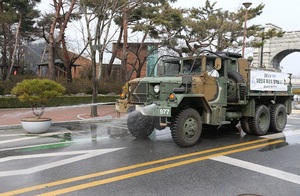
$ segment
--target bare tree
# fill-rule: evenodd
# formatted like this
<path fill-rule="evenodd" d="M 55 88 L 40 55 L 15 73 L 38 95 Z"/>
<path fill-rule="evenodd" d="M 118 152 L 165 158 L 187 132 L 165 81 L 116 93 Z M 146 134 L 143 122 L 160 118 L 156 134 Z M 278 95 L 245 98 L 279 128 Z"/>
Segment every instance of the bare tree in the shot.
<path fill-rule="evenodd" d="M 84 15 L 87 34 L 87 40 L 89 48 L 89 51 L 92 62 L 92 68 L 93 88 L 92 103 L 96 103 L 97 99 L 98 89 L 98 84 L 101 79 L 102 74 L 103 62 L 103 56 L 106 49 L 108 45 L 112 42 L 113 38 L 117 32 L 118 28 L 112 28 L 114 19 L 117 15 L 122 9 L 127 2 L 122 0 L 111 1 L 109 0 L 82 0 L 80 4 L 82 12 Z M 91 116 L 97 116 L 97 105 L 93 104 L 91 111 Z M 96 59 L 100 61 L 97 64 Z M 98 58 L 96 57 L 98 53 Z"/>
<path fill-rule="evenodd" d="M 10 77 L 11 73 L 13 69 L 13 67 L 15 63 L 16 54 L 18 47 L 19 39 L 18 41 L 19 37 L 19 34 L 22 21 L 22 14 L 19 15 L 19 20 L 16 28 L 15 39 L 15 41 L 12 54 L 11 55 L 12 59 L 11 57 L 11 63 L 6 76 L 6 81 L 8 81 Z"/>
<path fill-rule="evenodd" d="M 66 58 L 64 58 L 67 63 L 65 65 L 70 72 L 70 59 L 66 51 L 67 51 L 66 45 L 65 42 L 65 31 L 70 20 L 71 15 L 75 5 L 77 2 L 77 0 L 53 0 L 53 6 L 55 11 L 52 20 L 49 31 L 48 41 L 49 49 L 48 47 L 49 57 L 49 62 L 48 67 L 49 75 L 49 79 L 55 80 L 56 79 L 55 66 L 55 49 L 57 45 L 59 45 L 62 40 L 64 41 L 63 48 L 64 53 L 66 56 Z M 59 25 L 59 31 L 57 37 L 55 34 L 55 30 L 57 25 Z M 65 6 L 67 6 L 67 12 L 64 12 Z"/>
<path fill-rule="evenodd" d="M 160 36 L 159 33 L 162 32 L 163 27 L 162 24 L 170 31 L 174 28 L 170 26 L 181 25 L 181 15 L 180 10 L 172 9 L 169 3 L 173 0 L 142 0 L 133 4 L 125 8 L 122 15 L 123 19 L 124 33 L 124 38 L 127 26 L 131 29 L 133 33 L 137 33 L 141 36 L 135 37 L 138 40 L 134 42 L 138 44 L 127 44 L 125 38 L 124 39 L 123 48 L 123 53 L 122 57 L 124 58 L 123 62 L 125 65 L 123 66 L 125 74 L 125 82 L 129 80 L 135 72 L 136 77 L 141 77 L 141 72 L 145 65 L 148 57 L 149 56 L 165 43 L 159 40 Z M 152 44 L 152 50 L 146 51 L 148 50 L 146 42 L 149 37 L 157 39 L 155 44 Z M 126 58 L 128 53 L 132 54 L 136 57 L 134 62 L 128 62 Z M 126 22 L 129 24 L 125 27 Z M 127 69 L 126 65 L 130 66 Z"/>

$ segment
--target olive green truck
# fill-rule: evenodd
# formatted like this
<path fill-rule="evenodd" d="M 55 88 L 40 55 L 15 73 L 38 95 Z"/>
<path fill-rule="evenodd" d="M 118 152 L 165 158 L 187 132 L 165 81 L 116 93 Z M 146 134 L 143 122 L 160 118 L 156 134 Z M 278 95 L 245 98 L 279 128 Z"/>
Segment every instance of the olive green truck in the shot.
<path fill-rule="evenodd" d="M 116 111 L 119 113 L 129 113 L 127 120 L 127 126 L 130 133 L 134 136 L 138 138 L 148 137 L 155 129 L 161 130 L 166 127 L 170 127 L 172 137 L 175 143 L 182 147 L 186 147 L 193 146 L 199 139 L 203 128 L 224 126 L 235 127 L 239 123 L 245 133 L 259 135 L 265 135 L 268 131 L 277 132 L 282 132 L 286 126 L 287 120 L 287 115 L 291 113 L 293 96 L 292 91 L 291 74 L 282 73 L 280 70 L 251 67 L 246 59 L 241 58 L 241 54 L 225 52 L 221 53 L 216 53 L 208 51 L 203 51 L 196 56 L 188 57 L 161 57 L 159 63 L 154 69 L 158 73 L 150 77 L 138 78 L 129 81 L 123 88 L 123 92 L 116 103 Z"/>

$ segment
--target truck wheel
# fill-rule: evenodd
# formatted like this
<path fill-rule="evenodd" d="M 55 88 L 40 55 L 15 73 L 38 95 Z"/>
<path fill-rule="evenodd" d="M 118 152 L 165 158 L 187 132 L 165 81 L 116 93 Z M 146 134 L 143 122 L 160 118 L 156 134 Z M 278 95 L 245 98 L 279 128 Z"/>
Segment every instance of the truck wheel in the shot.
<path fill-rule="evenodd" d="M 242 129 L 245 133 L 250 134 L 252 133 L 250 128 L 249 121 L 249 117 L 242 117 L 241 121 L 241 125 Z"/>
<path fill-rule="evenodd" d="M 250 128 L 253 134 L 259 135 L 263 135 L 266 134 L 269 128 L 270 124 L 270 114 L 268 108 L 264 105 L 259 105 L 255 110 L 255 115 L 254 117 L 250 119 Z"/>
<path fill-rule="evenodd" d="M 285 106 L 281 104 L 274 104 L 276 105 L 272 105 L 272 107 L 270 109 L 270 126 L 269 131 L 282 132 L 284 129 L 286 125 L 287 121 L 287 114 Z"/>
<path fill-rule="evenodd" d="M 240 83 L 244 83 L 244 79 L 242 75 L 238 72 L 234 71 L 228 71 L 228 79 L 227 94 L 227 98 L 228 102 L 237 102 L 239 97 L 238 93 L 240 93 L 240 96 L 241 98 L 245 96 L 245 92 L 246 92 L 245 86 L 240 86 L 240 88 L 238 92 L 238 88 L 237 84 Z"/>
<path fill-rule="evenodd" d="M 185 109 L 180 112 L 173 118 L 171 126 L 171 134 L 173 139 L 176 144 L 182 147 L 188 147 L 192 146 L 199 140 L 202 130 L 202 123 L 200 115 L 195 109 L 191 108 L 186 108 L 188 109 Z"/>
<path fill-rule="evenodd" d="M 154 130 L 153 117 L 141 115 L 143 113 L 136 111 L 129 113 L 127 120 L 127 126 L 130 133 L 137 138 L 147 138 L 153 131 Z"/>

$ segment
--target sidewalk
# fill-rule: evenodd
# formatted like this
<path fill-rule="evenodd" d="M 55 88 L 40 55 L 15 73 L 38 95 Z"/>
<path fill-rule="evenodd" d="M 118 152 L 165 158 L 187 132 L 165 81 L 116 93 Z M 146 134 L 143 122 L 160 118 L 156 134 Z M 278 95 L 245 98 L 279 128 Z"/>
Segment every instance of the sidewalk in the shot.
<path fill-rule="evenodd" d="M 44 111 L 43 117 L 51 118 L 53 123 L 73 121 L 77 121 L 90 119 L 113 118 L 117 118 L 117 114 L 115 110 L 115 105 L 98 105 L 97 108 L 98 117 L 93 118 L 90 116 L 91 110 L 91 105 L 86 104 L 84 105 L 69 106 L 53 107 L 49 107 L 45 108 L 45 113 Z M 22 108 L 18 109 L 0 109 L 0 127 L 21 125 L 21 119 L 25 117 L 32 117 L 33 114 L 30 108 Z"/>

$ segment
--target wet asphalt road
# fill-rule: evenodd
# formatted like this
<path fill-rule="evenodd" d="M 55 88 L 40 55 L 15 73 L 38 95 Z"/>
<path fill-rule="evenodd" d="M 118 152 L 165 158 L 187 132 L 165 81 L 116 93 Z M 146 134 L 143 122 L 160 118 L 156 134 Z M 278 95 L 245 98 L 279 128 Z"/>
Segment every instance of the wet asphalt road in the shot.
<path fill-rule="evenodd" d="M 27 135 L 20 129 L 0 130 L 0 195 L 119 195 L 203 195 L 207 196 L 252 194 L 261 195 L 300 195 L 300 114 L 289 115 L 287 127 L 282 134 L 271 134 L 265 137 L 259 137 L 245 134 L 238 129 L 234 130 L 225 129 L 204 131 L 200 140 L 196 146 L 189 148 L 179 148 L 172 140 L 170 130 L 156 131 L 148 140 L 138 140 L 131 136 L 126 130 L 113 128 L 115 123 L 109 122 L 89 124 L 69 124 L 52 126 L 48 133 L 40 135 Z"/>

